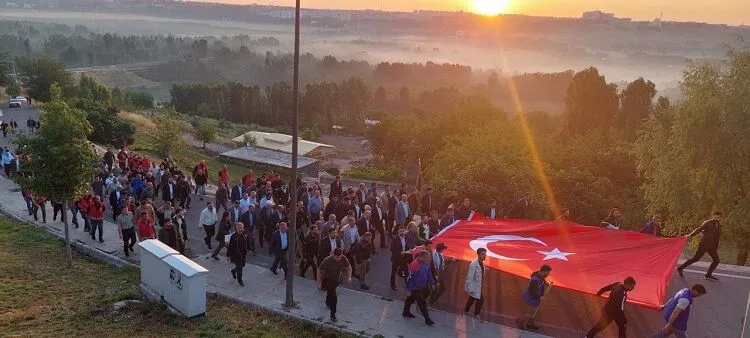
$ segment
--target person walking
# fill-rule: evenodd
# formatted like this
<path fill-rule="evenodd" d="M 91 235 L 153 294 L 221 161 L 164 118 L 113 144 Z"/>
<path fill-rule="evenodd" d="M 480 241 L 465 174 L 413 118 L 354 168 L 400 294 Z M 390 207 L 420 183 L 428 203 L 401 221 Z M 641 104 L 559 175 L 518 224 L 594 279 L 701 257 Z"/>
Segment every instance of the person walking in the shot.
<path fill-rule="evenodd" d="M 370 271 L 370 267 L 372 256 L 375 251 L 373 240 L 373 236 L 371 232 L 365 232 L 364 236 L 354 247 L 354 256 L 358 262 L 358 266 L 357 270 L 360 283 L 360 288 L 364 290 L 368 290 L 371 288 L 366 283 L 366 274 Z"/>
<path fill-rule="evenodd" d="M 406 298 L 402 315 L 407 318 L 412 318 L 416 317 L 410 311 L 412 304 L 416 301 L 418 309 L 422 314 L 428 327 L 435 323 L 431 320 L 426 304 L 426 298 L 435 285 L 430 265 L 430 252 L 423 250 L 418 254 L 416 259 L 409 265 L 409 275 L 406 282 L 406 289 L 411 294 Z"/>
<path fill-rule="evenodd" d="M 627 298 L 627 292 L 631 291 L 635 288 L 636 282 L 633 277 L 628 277 L 622 282 L 617 282 L 606 286 L 602 288 L 597 292 L 597 296 L 601 296 L 604 292 L 609 292 L 609 298 L 602 309 L 600 318 L 596 325 L 587 333 L 586 338 L 593 338 L 598 333 L 602 331 L 614 320 L 618 327 L 618 338 L 626 338 L 626 328 L 627 320 L 624 311 L 625 305 Z"/>
<path fill-rule="evenodd" d="M 665 326 L 652 337 L 654 338 L 661 338 L 673 335 L 679 338 L 687 338 L 687 325 L 690 313 L 690 309 L 694 299 L 704 295 L 708 292 L 703 285 L 697 283 L 688 288 L 684 288 L 678 291 L 673 298 L 659 308 L 659 311 L 664 311 L 664 319 L 666 322 Z"/>
<path fill-rule="evenodd" d="M 481 311 L 484 299 L 482 294 L 483 278 L 486 270 L 483 262 L 487 256 L 487 251 L 484 247 L 477 249 L 477 258 L 471 262 L 465 282 L 465 290 L 469 295 L 464 310 L 464 314 L 468 315 L 472 305 L 474 305 L 474 316 L 478 317 Z"/>
<path fill-rule="evenodd" d="M 287 258 L 286 256 L 288 248 L 288 241 L 287 226 L 286 222 L 280 222 L 278 225 L 278 230 L 271 235 L 271 240 L 269 244 L 269 252 L 276 257 L 275 258 L 270 269 L 273 274 L 278 274 L 277 269 L 280 265 L 286 275 L 287 269 Z"/>
<path fill-rule="evenodd" d="M 219 260 L 218 256 L 222 248 L 226 246 L 225 236 L 229 235 L 232 228 L 233 223 L 231 219 L 231 213 L 227 211 L 224 211 L 221 218 L 219 222 L 218 230 L 215 237 L 218 243 L 218 245 L 210 257 L 217 261 Z"/>
<path fill-rule="evenodd" d="M 128 257 L 130 252 L 135 252 L 133 247 L 137 241 L 135 227 L 135 222 L 133 214 L 131 210 L 125 208 L 120 215 L 117 220 L 117 224 L 119 232 L 118 233 L 120 239 L 123 240 L 123 249 L 126 257 Z"/>
<path fill-rule="evenodd" d="M 163 227 L 159 230 L 158 235 L 158 240 L 168 246 L 175 250 L 179 251 L 179 238 L 177 232 L 171 219 L 170 219 L 165 222 Z"/>
<path fill-rule="evenodd" d="M 212 250 L 211 239 L 215 233 L 215 228 L 218 218 L 217 211 L 214 207 L 212 202 L 207 202 L 207 207 L 201 212 L 200 219 L 200 226 L 204 229 L 206 236 L 204 237 L 204 241 L 207 246 L 209 250 Z"/>
<path fill-rule="evenodd" d="M 240 286 L 244 286 L 243 277 L 243 270 L 246 263 L 246 259 L 248 250 L 248 242 L 247 235 L 245 231 L 245 225 L 241 222 L 234 223 L 235 231 L 231 236 L 227 248 L 227 256 L 231 262 L 235 265 L 231 272 L 233 279 L 236 279 Z"/>
<path fill-rule="evenodd" d="M 101 196 L 94 196 L 93 203 L 89 206 L 88 211 L 88 215 L 90 222 L 90 232 L 92 240 L 96 240 L 95 236 L 98 229 L 98 233 L 99 231 L 98 239 L 100 243 L 103 243 L 103 223 L 105 208 L 105 204 L 101 200 Z"/>
<path fill-rule="evenodd" d="M 403 226 L 398 226 L 398 235 L 392 239 L 390 248 L 391 256 L 391 265 L 390 286 L 393 291 L 397 291 L 395 280 L 396 273 L 406 272 L 407 256 L 412 248 L 407 241 L 405 236 L 406 232 Z"/>
<path fill-rule="evenodd" d="M 431 306 L 435 304 L 446 288 L 442 273 L 445 270 L 446 262 L 442 252 L 448 247 L 443 243 L 438 243 L 435 250 L 432 254 L 432 261 L 435 280 L 436 284 L 435 289 L 430 295 L 429 299 L 429 303 Z"/>
<path fill-rule="evenodd" d="M 136 221 L 138 236 L 138 240 L 141 241 L 148 239 L 156 239 L 156 232 L 153 219 L 147 211 L 142 211 L 137 218 Z"/>
<path fill-rule="evenodd" d="M 313 279 L 317 278 L 318 265 L 316 261 L 320 244 L 320 235 L 318 231 L 321 222 L 317 222 L 311 226 L 309 231 L 305 235 L 302 240 L 302 250 L 303 256 L 300 265 L 300 276 L 304 278 L 308 268 L 312 267 Z"/>
<path fill-rule="evenodd" d="M 546 277 L 548 277 L 552 270 L 550 266 L 545 264 L 541 266 L 539 271 L 532 273 L 529 281 L 528 286 L 523 295 L 523 299 L 527 305 L 527 313 L 516 319 L 516 323 L 519 329 L 525 329 L 538 330 L 539 328 L 534 325 L 535 317 L 543 299 L 546 290 L 548 289 L 549 285 L 546 281 Z"/>
<path fill-rule="evenodd" d="M 41 195 L 35 194 L 33 197 L 33 205 L 32 207 L 35 221 L 38 221 L 38 211 L 41 210 L 41 214 L 43 223 L 46 223 L 46 209 L 47 199 Z"/>
<path fill-rule="evenodd" d="M 718 211 L 714 211 L 712 219 L 703 222 L 703 224 L 698 228 L 692 231 L 686 238 L 691 238 L 702 232 L 703 235 L 694 256 L 677 268 L 678 275 L 684 278 L 683 271 L 685 268 L 698 261 L 707 253 L 712 257 L 712 262 L 704 278 L 711 281 L 718 281 L 718 279 L 712 275 L 713 271 L 717 268 L 720 262 L 718 253 L 718 249 L 721 229 L 720 228 L 720 221 L 722 214 Z"/>
<path fill-rule="evenodd" d="M 351 264 L 343 254 L 343 251 L 339 246 L 333 250 L 333 254 L 325 258 L 318 267 L 318 280 L 321 284 L 321 288 L 326 291 L 326 299 L 325 303 L 330 310 L 330 319 L 333 323 L 337 321 L 336 315 L 337 309 L 337 299 L 336 288 L 340 285 L 342 281 L 351 282 Z"/>

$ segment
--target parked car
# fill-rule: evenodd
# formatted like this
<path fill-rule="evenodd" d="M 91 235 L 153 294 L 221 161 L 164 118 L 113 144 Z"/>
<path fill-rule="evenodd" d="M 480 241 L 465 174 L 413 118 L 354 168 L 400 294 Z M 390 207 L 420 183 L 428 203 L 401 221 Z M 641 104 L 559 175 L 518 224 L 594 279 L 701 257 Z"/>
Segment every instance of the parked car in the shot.
<path fill-rule="evenodd" d="M 11 99 L 9 103 L 9 108 L 18 108 L 22 107 L 22 102 L 17 99 Z"/>
<path fill-rule="evenodd" d="M 28 103 L 26 98 L 23 96 L 19 96 L 14 99 L 18 100 L 21 104 L 26 104 Z"/>

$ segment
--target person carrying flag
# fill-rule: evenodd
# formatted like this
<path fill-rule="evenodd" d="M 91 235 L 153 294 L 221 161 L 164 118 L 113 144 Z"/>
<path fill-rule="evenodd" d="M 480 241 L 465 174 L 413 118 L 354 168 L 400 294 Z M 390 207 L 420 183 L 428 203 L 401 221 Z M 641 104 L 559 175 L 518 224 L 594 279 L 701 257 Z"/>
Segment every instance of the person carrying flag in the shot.
<path fill-rule="evenodd" d="M 598 333 L 602 331 L 614 320 L 618 327 L 618 338 L 626 338 L 627 320 L 624 311 L 625 304 L 627 299 L 627 292 L 631 291 L 635 288 L 636 280 L 632 277 L 627 277 L 622 283 L 618 282 L 606 286 L 602 288 L 597 292 L 597 296 L 601 296 L 604 292 L 610 292 L 609 297 L 602 310 L 600 319 L 594 327 L 587 333 L 586 338 L 592 338 Z"/>
<path fill-rule="evenodd" d="M 660 307 L 659 310 L 664 312 L 664 319 L 666 322 L 665 326 L 657 333 L 652 338 L 660 338 L 674 335 L 679 338 L 686 338 L 687 325 L 690 313 L 690 308 L 695 298 L 705 295 L 707 291 L 703 285 L 697 283 L 692 285 L 690 289 L 684 288 L 678 291 L 670 301 Z"/>
<path fill-rule="evenodd" d="M 519 329 L 523 329 L 527 328 L 533 330 L 538 330 L 539 328 L 534 325 L 535 317 L 540 306 L 546 290 L 550 284 L 546 282 L 546 278 L 551 272 L 551 267 L 545 264 L 541 266 L 540 270 L 531 274 L 528 286 L 523 295 L 524 300 L 528 306 L 528 313 L 516 319 L 516 323 Z"/>

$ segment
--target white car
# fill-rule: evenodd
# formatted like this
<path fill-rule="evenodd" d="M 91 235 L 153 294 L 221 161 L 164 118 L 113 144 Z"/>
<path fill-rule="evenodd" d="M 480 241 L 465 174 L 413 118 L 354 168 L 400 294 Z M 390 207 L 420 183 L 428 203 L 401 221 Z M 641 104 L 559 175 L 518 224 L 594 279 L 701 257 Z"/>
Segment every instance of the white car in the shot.
<path fill-rule="evenodd" d="M 19 96 L 14 99 L 18 101 L 22 104 L 26 104 L 28 103 L 26 98 L 23 96 Z"/>
<path fill-rule="evenodd" d="M 22 102 L 17 99 L 11 99 L 9 102 L 9 108 L 18 108 L 22 107 Z"/>

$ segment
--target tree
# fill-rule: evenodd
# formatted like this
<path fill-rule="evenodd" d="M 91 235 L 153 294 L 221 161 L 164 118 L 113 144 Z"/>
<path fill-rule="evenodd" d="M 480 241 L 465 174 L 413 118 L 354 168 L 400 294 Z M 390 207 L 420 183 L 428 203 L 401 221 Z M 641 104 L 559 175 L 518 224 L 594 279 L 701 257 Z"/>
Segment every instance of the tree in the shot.
<path fill-rule="evenodd" d="M 641 128 L 643 122 L 648 116 L 651 110 L 654 98 L 656 94 L 656 87 L 653 82 L 644 80 L 643 78 L 640 78 L 628 84 L 626 88 L 620 95 L 621 108 L 617 116 L 615 123 L 616 127 L 632 133 Z"/>
<path fill-rule="evenodd" d="M 645 178 L 644 190 L 649 211 L 662 212 L 668 221 L 667 231 L 671 234 L 683 234 L 695 227 L 715 210 L 723 211 L 722 221 L 728 236 L 722 235 L 723 242 L 732 241 L 739 249 L 737 263 L 745 265 L 750 245 L 750 196 L 748 192 L 750 183 L 750 134 L 750 119 L 746 116 L 750 108 L 750 87 L 746 84 L 750 76 L 750 50 L 730 50 L 728 63 L 722 65 L 710 64 L 693 64 L 685 71 L 682 84 L 685 101 L 671 106 L 660 100 L 654 112 L 648 118 L 634 148 L 639 171 Z"/>
<path fill-rule="evenodd" d="M 7 52 L 0 52 L 0 86 L 3 86 L 12 84 L 17 81 L 13 80 L 10 75 L 12 66 L 9 60 L 9 56 Z"/>
<path fill-rule="evenodd" d="M 50 94 L 50 102 L 43 105 L 40 119 L 44 122 L 35 138 L 20 137 L 18 141 L 18 148 L 32 160 L 23 164 L 24 170 L 29 173 L 28 177 L 21 180 L 21 186 L 54 201 L 62 201 L 64 210 L 68 210 L 69 201 L 77 199 L 88 191 L 88 186 L 93 173 L 91 164 L 96 162 L 97 158 L 93 152 L 87 138 L 92 133 L 92 128 L 86 118 L 85 112 L 71 108 L 64 102 L 61 86 L 53 84 L 49 90 Z M 69 226 L 67 212 L 62 212 L 63 218 L 67 251 L 67 266 L 72 268 L 72 254 L 70 246 Z"/>
<path fill-rule="evenodd" d="M 172 108 L 168 108 L 158 112 L 154 119 L 155 125 L 159 126 L 159 130 L 153 135 L 155 139 L 155 150 L 159 155 L 167 157 L 171 155 L 175 149 L 179 148 L 183 144 L 182 140 L 180 126 L 180 115 Z"/>
<path fill-rule="evenodd" d="M 598 70 L 594 67 L 590 67 L 575 74 L 567 89 L 565 102 L 566 108 L 567 132 L 571 134 L 583 133 L 588 130 L 599 128 L 607 129 L 611 126 L 613 118 L 618 110 L 619 102 L 616 90 L 616 85 L 612 84 L 607 84 L 605 78 L 599 74 Z"/>
<path fill-rule="evenodd" d="M 386 106 L 386 93 L 384 87 L 380 86 L 381 87 L 378 87 L 374 93 L 372 101 L 372 106 L 375 108 L 382 108 Z"/>
<path fill-rule="evenodd" d="M 25 57 L 21 57 L 18 62 L 18 70 L 20 74 L 20 78 L 23 85 L 27 90 L 32 99 L 44 101 L 50 101 L 50 88 L 53 83 L 57 83 L 66 97 L 70 97 L 74 89 L 74 83 L 72 75 L 63 63 L 47 57 L 33 60 Z"/>
<path fill-rule="evenodd" d="M 15 79 L 11 79 L 5 89 L 6 94 L 10 97 L 15 97 L 21 94 L 22 90 L 22 89 L 18 83 Z"/>
<path fill-rule="evenodd" d="M 498 95 L 500 87 L 500 81 L 498 73 L 494 71 L 493 70 L 488 79 L 487 86 L 490 96 L 491 97 Z"/>
<path fill-rule="evenodd" d="M 364 113 L 371 96 L 370 92 L 364 80 L 358 77 L 352 77 L 342 83 L 339 87 L 341 91 L 341 101 L 345 114 L 344 119 L 350 122 L 349 129 L 358 130 L 364 127 Z"/>
<path fill-rule="evenodd" d="M 203 123 L 197 128 L 196 135 L 197 139 L 203 142 L 203 148 L 206 149 L 206 143 L 212 142 L 216 140 L 218 132 L 216 125 L 209 123 Z"/>

